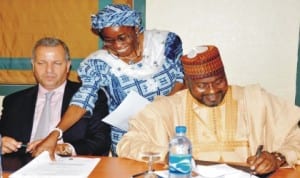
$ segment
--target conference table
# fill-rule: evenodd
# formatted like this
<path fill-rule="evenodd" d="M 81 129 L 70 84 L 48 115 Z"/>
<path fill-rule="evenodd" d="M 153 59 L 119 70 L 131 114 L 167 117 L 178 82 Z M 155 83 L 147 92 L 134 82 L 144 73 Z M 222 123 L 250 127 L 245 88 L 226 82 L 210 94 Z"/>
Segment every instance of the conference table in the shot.
<path fill-rule="evenodd" d="M 89 178 L 130 178 L 132 175 L 143 172 L 147 170 L 147 166 L 145 162 L 141 162 L 129 159 L 124 158 L 110 157 L 100 157 L 101 159 L 89 176 Z M 268 178 L 300 178 L 300 166 L 296 166 L 295 168 L 282 168 L 278 170 L 274 173 L 268 176 Z M 161 170 L 166 169 L 166 165 L 157 163 L 153 165 L 155 170 Z M 4 172 L 3 178 L 8 178 L 8 177 L 10 173 L 8 172 Z"/>

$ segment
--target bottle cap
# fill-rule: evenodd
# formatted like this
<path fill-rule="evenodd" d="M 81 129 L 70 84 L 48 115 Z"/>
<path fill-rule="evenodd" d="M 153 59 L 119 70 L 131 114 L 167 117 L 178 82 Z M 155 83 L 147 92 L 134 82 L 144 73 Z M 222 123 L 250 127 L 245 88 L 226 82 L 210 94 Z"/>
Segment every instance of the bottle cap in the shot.
<path fill-rule="evenodd" d="M 186 133 L 186 126 L 176 126 L 176 133 Z"/>

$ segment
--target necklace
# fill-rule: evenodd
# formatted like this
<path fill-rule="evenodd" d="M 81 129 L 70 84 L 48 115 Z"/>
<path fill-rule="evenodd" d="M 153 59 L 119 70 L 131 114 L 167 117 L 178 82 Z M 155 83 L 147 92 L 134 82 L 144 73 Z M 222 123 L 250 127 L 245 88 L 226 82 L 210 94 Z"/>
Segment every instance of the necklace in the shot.
<path fill-rule="evenodd" d="M 132 59 L 128 61 L 128 64 L 131 65 L 135 64 L 135 60 Z"/>

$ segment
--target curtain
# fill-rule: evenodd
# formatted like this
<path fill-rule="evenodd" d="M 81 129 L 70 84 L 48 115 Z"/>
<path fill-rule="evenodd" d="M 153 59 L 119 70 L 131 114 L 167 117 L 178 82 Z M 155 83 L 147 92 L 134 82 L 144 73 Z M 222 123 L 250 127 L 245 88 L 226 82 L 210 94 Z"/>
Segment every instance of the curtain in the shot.
<path fill-rule="evenodd" d="M 0 88 L 0 95 L 5 95 L 23 89 L 36 83 L 33 74 L 30 60 L 31 56 L 31 51 L 36 41 L 41 38 L 47 36 L 57 37 L 64 41 L 70 49 L 72 64 L 69 80 L 78 81 L 78 77 L 76 71 L 80 62 L 91 53 L 101 48 L 102 43 L 98 36 L 92 33 L 90 23 L 90 16 L 108 4 L 127 4 L 137 10 L 142 12 L 144 20 L 145 18 L 145 0 L 47 0 L 0 0 Z"/>

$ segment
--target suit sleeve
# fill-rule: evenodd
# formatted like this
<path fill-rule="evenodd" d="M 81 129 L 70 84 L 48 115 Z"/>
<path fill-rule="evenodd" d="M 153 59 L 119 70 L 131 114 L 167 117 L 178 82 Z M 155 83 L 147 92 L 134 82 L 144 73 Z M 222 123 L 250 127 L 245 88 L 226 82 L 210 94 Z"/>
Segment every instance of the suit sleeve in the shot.
<path fill-rule="evenodd" d="M 0 132 L 2 136 L 6 136 L 11 137 L 18 141 L 25 143 L 29 142 L 30 138 L 33 120 L 33 114 L 34 110 L 33 103 L 31 104 L 32 103 L 34 99 L 30 100 L 32 99 L 25 97 L 19 97 L 19 93 L 15 94 L 6 96 L 3 101 L 2 105 L 3 105 L 2 113 L 0 121 Z M 26 153 L 24 148 L 20 148 L 18 151 L 10 154 L 8 155 L 25 155 Z M 22 92 L 20 95 L 24 96 L 25 94 Z"/>

